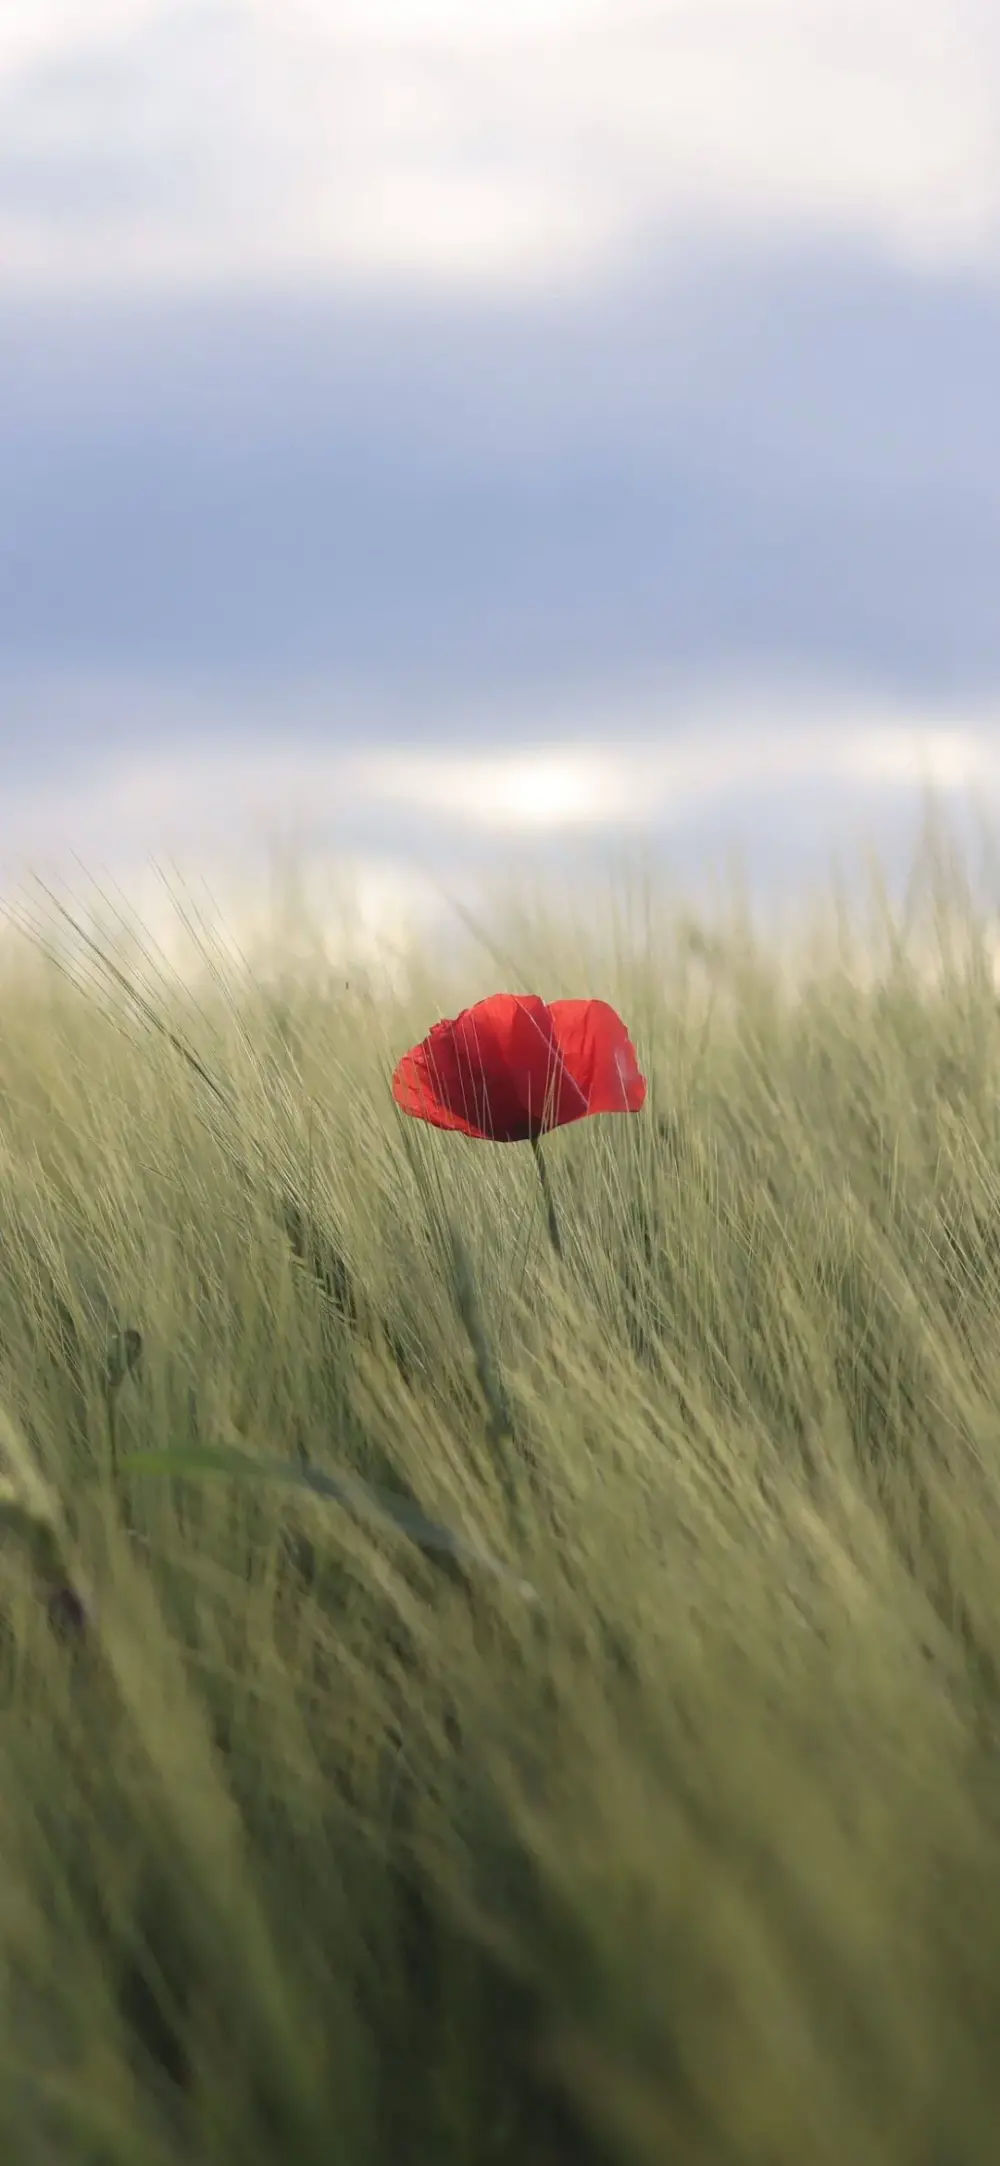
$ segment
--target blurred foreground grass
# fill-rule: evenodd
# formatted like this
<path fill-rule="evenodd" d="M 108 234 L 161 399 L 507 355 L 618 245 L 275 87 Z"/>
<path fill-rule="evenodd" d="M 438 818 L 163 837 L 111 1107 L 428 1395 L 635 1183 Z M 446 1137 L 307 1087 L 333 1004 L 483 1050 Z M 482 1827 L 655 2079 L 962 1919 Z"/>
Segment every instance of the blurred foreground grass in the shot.
<path fill-rule="evenodd" d="M 264 986 L 220 967 L 194 1004 L 133 946 L 120 964 L 233 1095 L 225 1113 L 166 1041 L 140 1029 L 91 961 L 82 991 L 27 949 L 9 962 L 0 1050 L 0 1465 L 9 1499 L 45 1493 L 92 1620 L 84 1638 L 55 1634 L 14 1504 L 0 1551 L 0 2156 L 22 2166 L 424 2166 L 993 2166 L 1000 2141 L 1000 1026 L 985 925 L 928 865 L 923 928 L 939 935 L 934 974 L 883 914 L 853 951 L 845 931 L 793 992 L 741 925 L 711 939 L 678 919 L 647 919 L 604 950 L 511 921 L 522 986 L 612 999 L 627 1017 L 652 1087 L 643 1116 L 565 1129 L 544 1145 L 567 1248 L 562 1271 L 548 1246 L 531 1155 L 402 1126 L 388 1098 L 391 1060 L 439 1014 L 514 979 L 496 959 L 467 960 L 464 979 L 372 997 L 318 971 Z M 390 1489 L 511 1567 L 510 1580 L 442 1563 L 393 1530 L 290 1487 L 130 1474 L 131 1453 L 199 1448 L 353 1474 Z M 141 1329 L 142 1361 L 108 1398 L 108 1338 Z M 477 1333 L 510 1413 L 509 1434 L 484 1405 Z"/>

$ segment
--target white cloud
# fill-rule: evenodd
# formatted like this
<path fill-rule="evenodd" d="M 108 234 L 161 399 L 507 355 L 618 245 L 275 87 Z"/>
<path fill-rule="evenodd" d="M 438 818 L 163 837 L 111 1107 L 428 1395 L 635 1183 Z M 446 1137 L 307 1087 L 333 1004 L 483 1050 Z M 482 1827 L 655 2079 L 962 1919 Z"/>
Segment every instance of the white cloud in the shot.
<path fill-rule="evenodd" d="M 458 821 L 501 830 L 540 831 L 592 827 L 635 815 L 636 776 L 629 759 L 583 747 L 462 758 L 430 754 L 390 754 L 358 761 L 355 783 L 375 800 Z"/>
<path fill-rule="evenodd" d="M 769 730 L 721 723 L 658 746 L 627 745 L 603 752 L 586 746 L 460 758 L 428 754 L 391 755 L 358 763 L 357 779 L 365 793 L 378 801 L 499 832 L 594 830 L 622 824 L 639 828 L 670 825 L 710 809 L 714 801 L 772 795 L 794 785 L 841 788 L 864 793 L 930 788 L 939 792 L 1000 791 L 1000 713 L 988 724 L 905 722 L 877 715 L 869 722 L 850 716 L 816 728 L 816 717 Z"/>
<path fill-rule="evenodd" d="M 807 689 L 743 687 L 682 694 L 623 693 L 603 719 L 592 709 L 587 740 L 545 743 L 542 722 L 491 716 L 492 744 L 474 752 L 342 749 L 297 736 L 293 712 L 270 735 L 259 715 L 252 739 L 233 737 L 224 716 L 201 711 L 201 729 L 192 728 L 195 711 L 175 704 L 171 735 L 185 750 L 122 751 L 92 760 L 86 777 L 9 780 L 0 817 L 0 867 L 77 851 L 82 858 L 118 862 L 166 853 L 204 864 L 259 856 L 284 834 L 302 855 L 339 851 L 363 823 L 367 834 L 382 821 L 420 844 L 428 835 L 538 837 L 629 827 L 663 831 L 734 803 L 777 805 L 784 790 L 843 791 L 871 804 L 923 788 L 1000 797 L 1000 710 L 899 709 Z M 8 720 L 43 711 L 8 694 Z M 56 695 L 50 685 L 44 695 L 50 715 Z"/>
<path fill-rule="evenodd" d="M 923 265 L 995 264 L 1000 223 L 1000 27 L 978 0 L 575 0 L 244 0 L 90 6 L 85 31 L 71 0 L 33 0 L 28 22 L 0 24 L 0 257 L 10 276 L 89 281 L 101 276 L 132 281 L 326 277 L 515 286 L 591 274 L 650 242 L 723 235 L 824 235 L 866 242 Z"/>
<path fill-rule="evenodd" d="M 986 816 L 1000 809 L 1000 711 L 903 710 L 785 689 L 706 689 L 699 696 L 662 698 L 658 736 L 649 727 L 656 704 L 648 693 L 606 717 L 599 741 L 510 747 L 498 722 L 493 749 L 476 754 L 347 751 L 298 741 L 288 715 L 270 742 L 226 743 L 208 717 L 186 750 L 135 751 L 93 760 L 86 776 L 10 781 L 0 812 L 0 896 L 15 904 L 31 892 L 32 873 L 71 897 L 87 897 L 90 882 L 135 913 L 178 970 L 196 969 L 198 959 L 155 866 L 167 866 L 223 947 L 231 935 L 260 968 L 276 938 L 286 960 L 295 953 L 282 907 L 289 880 L 330 960 L 403 973 L 411 956 L 454 935 L 453 894 L 479 908 L 479 884 L 504 862 L 507 849 L 544 877 L 550 847 L 577 842 L 573 893 L 582 912 L 594 885 L 586 870 L 603 838 L 649 839 L 672 864 L 677 846 L 704 864 L 739 831 L 755 847 L 759 868 L 796 829 L 807 837 L 803 857 L 818 868 L 845 827 L 892 850 L 925 785 Z"/>

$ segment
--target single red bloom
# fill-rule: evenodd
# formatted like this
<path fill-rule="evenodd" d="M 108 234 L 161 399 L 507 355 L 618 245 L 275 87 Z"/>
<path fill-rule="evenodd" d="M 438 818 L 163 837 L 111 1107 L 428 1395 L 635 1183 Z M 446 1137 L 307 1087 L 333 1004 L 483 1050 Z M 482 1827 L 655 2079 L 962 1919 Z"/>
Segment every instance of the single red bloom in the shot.
<path fill-rule="evenodd" d="M 533 1139 L 554 1128 L 600 1112 L 638 1112 L 645 1102 L 646 1085 L 624 1023 L 613 1008 L 598 999 L 544 1002 L 536 995 L 495 994 L 433 1027 L 427 1038 L 402 1056 L 393 1074 L 393 1099 L 406 1114 L 483 1141 L 512 1142 Z"/>

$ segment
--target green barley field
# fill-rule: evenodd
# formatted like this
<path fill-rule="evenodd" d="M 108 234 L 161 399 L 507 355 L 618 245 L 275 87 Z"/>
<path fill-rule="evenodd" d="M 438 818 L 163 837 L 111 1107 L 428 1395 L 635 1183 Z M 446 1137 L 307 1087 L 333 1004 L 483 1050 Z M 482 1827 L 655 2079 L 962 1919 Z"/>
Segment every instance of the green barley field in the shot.
<path fill-rule="evenodd" d="M 839 2166 L 996 2166 L 1000 2141 L 1000 1042 L 991 918 L 939 841 L 920 851 L 905 908 L 891 910 L 873 875 L 857 912 L 818 896 L 815 940 L 793 973 L 735 905 L 704 926 L 643 887 L 574 925 L 547 908 L 509 907 L 495 938 L 416 957 L 390 986 L 323 963 L 306 939 L 250 968 L 202 936 L 202 977 L 180 980 L 107 910 L 89 945 L 43 894 L 4 942 L 0 1086 L 0 2157 L 16 2166 Z M 541 1146 L 563 1251 L 554 1250 L 532 1147 L 481 1144 L 402 1118 L 388 1088 L 395 1058 L 441 1017 L 497 989 L 606 998 L 624 1015 L 650 1086 L 644 1111 L 561 1128 Z"/>

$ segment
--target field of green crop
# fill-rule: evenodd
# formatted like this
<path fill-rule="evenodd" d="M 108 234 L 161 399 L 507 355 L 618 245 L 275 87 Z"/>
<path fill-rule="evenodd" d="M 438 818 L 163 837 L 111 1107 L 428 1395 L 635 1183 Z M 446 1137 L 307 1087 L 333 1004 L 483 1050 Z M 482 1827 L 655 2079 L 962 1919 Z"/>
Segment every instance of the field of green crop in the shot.
<path fill-rule="evenodd" d="M 940 2166 L 993 2166 L 1000 2150 L 1000 1034 L 989 934 L 954 872 L 928 859 L 915 876 L 912 924 L 879 913 L 837 929 L 794 984 L 736 916 L 704 933 L 663 907 L 608 908 L 607 933 L 511 913 L 502 937 L 380 992 L 317 965 L 254 975 L 218 958 L 194 993 L 107 925 L 96 953 L 48 914 L 59 957 L 8 941 L 0 1051 L 0 2155 L 14 2166 Z M 564 1254 L 555 1253 L 531 1147 L 481 1144 L 403 1119 L 388 1090 L 393 1060 L 441 1015 L 496 989 L 601 996 L 625 1016 L 650 1084 L 642 1114 L 581 1121 L 542 1145 Z"/>

